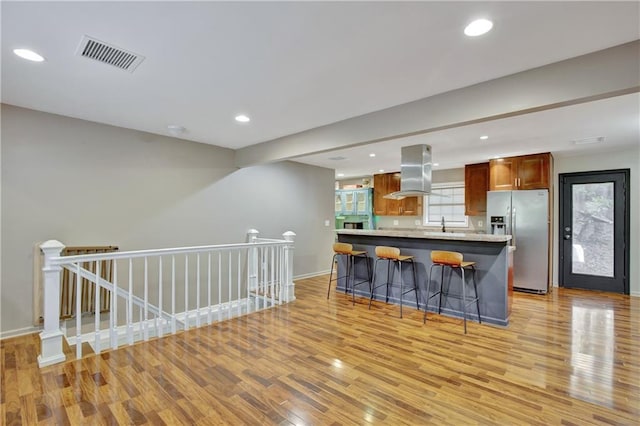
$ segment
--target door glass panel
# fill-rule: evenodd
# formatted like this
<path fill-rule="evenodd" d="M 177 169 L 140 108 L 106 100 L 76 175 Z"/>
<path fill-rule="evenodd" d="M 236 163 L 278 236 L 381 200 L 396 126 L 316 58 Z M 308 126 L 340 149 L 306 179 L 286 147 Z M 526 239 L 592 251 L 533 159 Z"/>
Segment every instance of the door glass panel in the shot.
<path fill-rule="evenodd" d="M 360 192 L 356 194 L 357 200 L 357 206 L 356 208 L 357 212 L 362 212 L 366 211 L 366 196 L 367 194 L 363 192 Z"/>
<path fill-rule="evenodd" d="M 342 200 L 341 195 L 340 193 L 336 193 L 335 198 L 335 212 L 337 213 L 341 213 L 342 211 Z"/>
<path fill-rule="evenodd" d="M 614 277 L 614 182 L 578 184 L 572 185 L 572 199 L 573 203 L 572 218 L 572 273 L 610 277 Z"/>
<path fill-rule="evenodd" d="M 352 193 L 349 193 L 345 194 L 345 210 L 350 213 L 353 212 L 354 208 L 354 194 Z"/>

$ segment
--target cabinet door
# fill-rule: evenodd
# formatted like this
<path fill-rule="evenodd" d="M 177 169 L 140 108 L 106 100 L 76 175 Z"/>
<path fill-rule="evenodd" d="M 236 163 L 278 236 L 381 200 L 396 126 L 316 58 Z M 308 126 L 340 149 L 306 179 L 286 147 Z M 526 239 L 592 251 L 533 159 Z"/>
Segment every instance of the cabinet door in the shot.
<path fill-rule="evenodd" d="M 342 215 L 344 211 L 343 198 L 342 194 L 343 195 L 341 191 L 336 191 L 335 194 L 335 215 Z"/>
<path fill-rule="evenodd" d="M 386 174 L 387 178 L 387 194 L 392 192 L 396 192 L 400 190 L 400 185 L 401 177 L 400 173 L 390 173 Z M 401 215 L 402 200 L 398 200 L 386 199 L 387 203 L 387 215 L 393 216 L 397 216 Z"/>
<path fill-rule="evenodd" d="M 465 215 L 470 216 L 482 216 L 486 215 L 487 197 L 486 193 L 489 189 L 489 172 L 490 170 L 489 163 L 480 163 L 480 164 L 465 165 Z"/>
<path fill-rule="evenodd" d="M 373 211 L 375 215 L 387 215 L 387 202 L 390 201 L 382 197 L 390 192 L 387 191 L 387 174 L 375 174 L 374 177 L 374 192 L 373 207 Z"/>
<path fill-rule="evenodd" d="M 354 191 L 355 205 L 355 214 L 360 215 L 365 215 L 370 214 L 369 203 L 369 189 L 361 190 Z"/>
<path fill-rule="evenodd" d="M 548 189 L 550 185 L 550 154 L 547 153 L 543 154 L 537 154 L 520 157 L 518 167 L 518 189 L 524 190 L 533 189 Z"/>
<path fill-rule="evenodd" d="M 516 184 L 518 161 L 517 157 L 506 158 L 491 160 L 490 163 L 490 190 L 513 190 L 517 189 Z"/>
<path fill-rule="evenodd" d="M 422 215 L 423 210 L 422 205 L 423 207 L 423 197 L 408 197 L 400 201 L 400 215 L 407 216 L 418 216 Z"/>
<path fill-rule="evenodd" d="M 343 214 L 345 214 L 349 215 L 354 214 L 355 210 L 355 196 L 353 191 L 343 192 L 344 208 Z"/>

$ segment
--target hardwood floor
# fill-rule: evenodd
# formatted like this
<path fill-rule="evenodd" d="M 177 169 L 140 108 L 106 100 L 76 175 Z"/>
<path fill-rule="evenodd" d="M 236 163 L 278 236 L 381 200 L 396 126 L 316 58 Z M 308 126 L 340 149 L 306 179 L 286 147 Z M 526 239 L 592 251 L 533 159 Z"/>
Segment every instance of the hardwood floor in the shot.
<path fill-rule="evenodd" d="M 426 326 L 422 322 L 422 312 L 406 308 L 404 319 L 398 318 L 398 306 L 376 302 L 370 311 L 362 298 L 353 307 L 349 296 L 333 291 L 326 301 L 327 276 L 297 281 L 295 303 L 172 336 L 41 369 L 36 366 L 39 342 L 36 334 L 1 341 L 1 424 L 16 424 L 283 424 L 349 425 L 354 424 L 565 424 L 637 424 L 640 414 L 640 298 L 561 289 L 547 296 L 516 293 L 510 327 L 504 328 L 470 322 L 468 335 L 464 335 L 461 321 L 430 314 Z"/>

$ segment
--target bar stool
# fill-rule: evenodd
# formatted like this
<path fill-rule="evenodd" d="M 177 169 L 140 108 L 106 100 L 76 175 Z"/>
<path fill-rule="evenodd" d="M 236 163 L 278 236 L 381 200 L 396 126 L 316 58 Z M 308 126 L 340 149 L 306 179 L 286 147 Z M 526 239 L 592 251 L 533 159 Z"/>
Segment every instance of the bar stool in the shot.
<path fill-rule="evenodd" d="M 450 251 L 439 251 L 435 250 L 431 252 L 431 258 L 432 264 L 429 272 L 429 276 L 427 286 L 427 295 L 423 322 L 426 323 L 429 300 L 435 296 L 439 296 L 438 309 L 438 315 L 441 311 L 442 296 L 457 298 L 462 300 L 462 305 L 464 328 L 464 333 L 467 334 L 466 318 L 467 320 L 467 306 L 475 302 L 477 310 L 478 320 L 481 324 L 481 319 L 479 307 L 479 300 L 475 277 L 475 262 L 464 261 L 462 253 Z M 452 295 L 449 292 L 449 286 L 447 286 L 447 292 L 443 291 L 444 271 L 445 266 L 454 270 L 459 269 L 461 273 L 462 294 Z M 429 296 L 431 282 L 432 269 L 437 266 L 441 268 L 440 290 Z M 472 279 L 475 295 L 473 298 L 468 299 L 466 292 L 465 270 L 472 270 Z"/>
<path fill-rule="evenodd" d="M 368 256 L 366 251 L 359 251 L 353 250 L 352 244 L 339 242 L 335 242 L 333 246 L 334 255 L 333 255 L 327 296 L 327 300 L 330 297 L 331 281 L 337 281 L 342 278 L 345 278 L 345 294 L 347 293 L 349 286 L 349 279 L 353 281 L 351 285 L 352 293 L 352 301 L 355 306 L 355 286 L 368 283 L 371 292 L 371 280 L 372 274 Z M 355 282 L 355 262 L 356 258 L 364 259 L 367 267 L 368 279 Z M 346 256 L 346 274 L 342 276 L 338 276 L 332 279 L 333 271 L 337 256 Z"/>
<path fill-rule="evenodd" d="M 413 256 L 401 255 L 399 248 L 386 246 L 376 246 L 375 251 L 377 257 L 373 269 L 373 285 L 370 298 L 369 307 L 370 310 L 375 289 L 386 285 L 386 301 L 388 304 L 389 296 L 389 286 L 393 284 L 393 276 L 397 265 L 400 275 L 400 318 L 402 318 L 403 295 L 413 290 L 416 296 L 416 306 L 419 311 L 417 288 L 416 268 Z M 377 267 L 377 262 L 387 260 L 387 280 L 385 284 L 375 286 L 375 279 Z M 405 291 L 402 276 L 402 266 L 405 262 L 411 264 L 413 275 L 413 288 Z M 391 262 L 395 263 L 391 268 Z"/>

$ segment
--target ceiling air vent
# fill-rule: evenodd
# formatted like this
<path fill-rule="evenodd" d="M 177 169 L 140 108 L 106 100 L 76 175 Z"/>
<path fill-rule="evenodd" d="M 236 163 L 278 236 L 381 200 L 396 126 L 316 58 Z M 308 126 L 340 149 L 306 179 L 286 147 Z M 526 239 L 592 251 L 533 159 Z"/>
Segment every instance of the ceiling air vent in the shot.
<path fill-rule="evenodd" d="M 124 70 L 133 72 L 145 57 L 135 53 L 98 40 L 84 35 L 76 52 L 76 55 L 95 60 Z"/>

